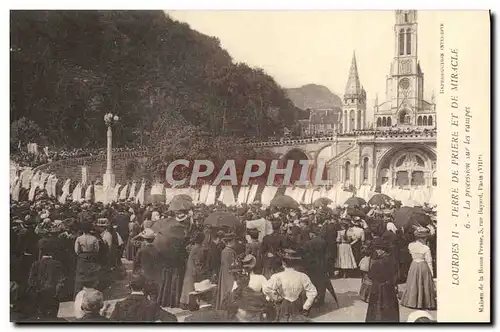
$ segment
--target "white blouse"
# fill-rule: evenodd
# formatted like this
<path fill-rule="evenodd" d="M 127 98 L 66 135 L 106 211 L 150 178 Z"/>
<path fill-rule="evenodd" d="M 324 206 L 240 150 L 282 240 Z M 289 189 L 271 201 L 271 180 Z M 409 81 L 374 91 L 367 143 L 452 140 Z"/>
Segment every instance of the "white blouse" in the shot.
<path fill-rule="evenodd" d="M 268 282 L 267 282 L 263 288 L 263 293 L 271 299 L 274 300 L 278 300 L 282 298 L 291 302 L 295 302 L 304 290 L 307 298 L 303 306 L 303 310 L 308 310 L 312 305 L 314 300 L 317 295 L 317 290 L 307 275 L 291 268 L 285 268 L 285 270 L 281 272 L 272 275 Z"/>
<path fill-rule="evenodd" d="M 418 241 L 414 241 L 416 242 L 413 242 L 408 245 L 408 249 L 412 257 L 413 261 L 422 262 L 420 261 L 425 261 L 428 265 L 431 272 L 431 274 L 433 277 L 432 259 L 430 248 L 426 245 Z"/>

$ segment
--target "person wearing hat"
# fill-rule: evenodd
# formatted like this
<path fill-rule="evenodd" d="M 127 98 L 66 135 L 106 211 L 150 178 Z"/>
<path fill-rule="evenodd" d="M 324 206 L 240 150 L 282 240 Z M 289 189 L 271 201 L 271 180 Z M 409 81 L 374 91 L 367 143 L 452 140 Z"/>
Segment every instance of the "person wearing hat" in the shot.
<path fill-rule="evenodd" d="M 281 268 L 281 261 L 278 255 L 279 251 L 287 247 L 287 240 L 285 236 L 281 234 L 281 221 L 277 220 L 273 220 L 271 223 L 273 232 L 263 237 L 261 249 L 262 256 L 263 270 L 263 274 L 267 279 L 273 274 Z"/>
<path fill-rule="evenodd" d="M 242 266 L 242 270 L 249 276 L 248 284 L 247 286 L 257 292 L 261 292 L 263 287 L 267 281 L 267 280 L 263 275 L 254 273 L 254 269 L 256 265 L 257 261 L 255 256 L 248 254 L 241 261 Z M 233 286 L 233 292 L 237 287 L 237 283 L 236 280 Z"/>
<path fill-rule="evenodd" d="M 247 229 L 246 231 L 248 236 L 247 237 L 247 241 L 248 241 L 245 246 L 245 252 L 248 256 L 249 254 L 253 255 L 256 259 L 256 264 L 254 268 L 255 271 L 259 273 L 262 271 L 262 263 L 261 244 L 258 239 L 259 237 L 259 230 L 255 228 L 251 228 L 253 229 Z"/>
<path fill-rule="evenodd" d="M 429 312 L 421 310 L 417 310 L 415 311 L 414 311 L 408 316 L 407 323 L 435 323 L 437 322 L 434 318 Z"/>
<path fill-rule="evenodd" d="M 105 322 L 111 321 L 106 317 L 101 315 L 101 310 L 104 306 L 104 299 L 103 294 L 98 290 L 92 289 L 83 294 L 82 303 L 81 307 L 84 312 L 84 316 L 81 318 L 75 320 L 75 322 L 82 323 Z"/>
<path fill-rule="evenodd" d="M 223 310 L 216 310 L 212 305 L 215 292 L 217 288 L 217 284 L 213 284 L 207 279 L 198 282 L 194 283 L 194 290 L 190 292 L 190 296 L 194 297 L 198 310 L 194 311 L 191 315 L 185 318 L 184 322 L 217 322 L 225 321 L 227 317 Z"/>
<path fill-rule="evenodd" d="M 357 264 L 359 264 L 362 257 L 361 248 L 365 241 L 365 232 L 362 227 L 361 218 L 357 215 L 353 215 L 351 225 L 348 231 L 350 237 L 351 237 L 352 241 L 350 244 Z"/>
<path fill-rule="evenodd" d="M 228 233 L 223 237 L 223 241 L 227 244 L 221 253 L 221 262 L 218 277 L 216 305 L 216 309 L 218 310 L 222 309 L 223 303 L 225 299 L 231 291 L 235 280 L 234 275 L 230 271 L 230 267 L 236 260 L 238 254 L 236 248 L 237 245 L 236 236 L 234 233 Z"/>
<path fill-rule="evenodd" d="M 109 221 L 107 218 L 99 218 L 95 227 L 99 230 L 100 236 L 106 248 L 106 268 L 112 271 L 118 266 L 121 265 L 121 261 L 123 244 L 124 243 L 120 235 L 115 228 Z"/>
<path fill-rule="evenodd" d="M 346 217 L 342 217 L 341 224 L 342 229 L 337 232 L 337 243 L 339 243 L 337 255 L 335 264 L 335 268 L 340 269 L 342 272 L 344 278 L 348 278 L 347 277 L 348 272 L 353 270 L 357 268 L 357 263 L 355 258 L 351 247 L 351 243 L 353 239 L 348 231 L 351 225 L 350 219 Z"/>
<path fill-rule="evenodd" d="M 74 291 L 75 296 L 83 289 L 83 284 L 86 282 L 93 282 L 97 283 L 100 279 L 100 274 L 102 267 L 102 261 L 100 256 L 101 244 L 98 238 L 91 233 L 92 227 L 90 223 L 85 222 L 80 225 L 83 234 L 75 239 L 74 249 L 77 257 Z"/>
<path fill-rule="evenodd" d="M 134 244 L 134 239 L 141 231 L 141 226 L 138 221 L 134 213 L 130 217 L 130 221 L 128 225 L 128 240 L 124 240 L 125 244 L 124 256 L 127 260 L 132 261 L 133 261 L 137 252 L 138 248 Z"/>
<path fill-rule="evenodd" d="M 430 232 L 428 228 L 418 227 L 414 231 L 414 235 L 416 240 L 408 245 L 408 249 L 411 255 L 413 260 L 410 266 L 408 273 L 405 290 L 402 297 L 401 304 L 406 307 L 417 309 L 432 310 L 436 309 L 436 290 L 433 278 L 432 258 L 430 249 L 426 244 L 426 239 L 430 236 Z"/>
<path fill-rule="evenodd" d="M 227 312 L 227 321 L 246 323 L 269 321 L 271 308 L 264 295 L 264 294 L 255 291 L 248 287 L 241 287 L 231 294 L 230 303 Z"/>
<path fill-rule="evenodd" d="M 32 304 L 40 317 L 48 316 L 52 317 L 57 316 L 57 312 L 59 307 L 60 296 L 66 279 L 65 277 L 63 265 L 57 260 L 53 258 L 54 248 L 49 241 L 45 247 L 40 248 L 41 258 L 33 263 L 30 270 L 28 278 L 28 288 L 27 293 L 32 296 Z"/>
<path fill-rule="evenodd" d="M 180 301 L 181 308 L 187 309 L 189 304 L 189 294 L 193 291 L 195 282 L 210 277 L 208 268 L 204 261 L 206 257 L 204 249 L 202 246 L 204 239 L 204 232 L 198 232 L 193 235 L 193 244 L 190 248 L 186 266 L 186 270 L 184 276 L 181 296 Z"/>
<path fill-rule="evenodd" d="M 132 274 L 129 285 L 131 290 L 131 294 L 121 301 L 117 302 L 113 311 L 110 317 L 110 321 L 123 322 L 154 322 L 158 321 L 165 322 L 177 322 L 176 316 L 166 311 L 162 310 L 158 304 L 148 298 L 144 291 L 146 284 L 146 280 L 142 274 Z"/>
<path fill-rule="evenodd" d="M 368 307 L 365 322 L 399 322 L 399 305 L 397 295 L 397 275 L 393 259 L 391 256 L 391 245 L 381 238 L 377 238 L 372 241 L 372 245 L 373 253 L 371 259 L 370 267 L 367 276 L 372 282 L 369 292 Z"/>
<path fill-rule="evenodd" d="M 137 274 L 142 274 L 145 278 L 145 283 L 144 292 L 154 301 L 156 300 L 157 296 L 158 287 L 161 282 L 161 265 L 162 258 L 159 251 L 153 244 L 156 234 L 149 228 L 145 228 L 137 237 L 144 240 L 144 244 L 137 252 L 133 264 L 133 272 Z"/>
<path fill-rule="evenodd" d="M 294 316 L 305 314 L 309 311 L 317 295 L 317 290 L 307 275 L 297 270 L 301 261 L 301 256 L 295 251 L 291 249 L 285 249 L 282 258 L 284 271 L 273 274 L 263 288 L 263 293 L 272 301 L 276 304 L 276 320 L 281 322 L 292 321 Z M 301 293 L 305 293 L 306 300 L 302 302 Z"/>

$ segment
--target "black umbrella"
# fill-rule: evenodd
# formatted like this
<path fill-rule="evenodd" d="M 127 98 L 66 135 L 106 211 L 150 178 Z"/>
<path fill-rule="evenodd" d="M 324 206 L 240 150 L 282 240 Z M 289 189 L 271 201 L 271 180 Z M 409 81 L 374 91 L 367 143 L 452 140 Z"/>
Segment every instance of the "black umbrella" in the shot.
<path fill-rule="evenodd" d="M 357 207 L 359 208 L 366 204 L 366 201 L 362 198 L 353 196 L 346 200 L 347 201 L 343 204 L 346 205 L 348 206 L 346 207 Z"/>
<path fill-rule="evenodd" d="M 389 206 L 392 199 L 387 195 L 386 194 L 378 193 L 371 197 L 368 202 L 369 205 L 382 206 L 382 205 Z"/>
<path fill-rule="evenodd" d="M 275 207 L 288 208 L 295 209 L 299 208 L 299 204 L 291 197 L 287 195 L 280 195 L 275 197 L 271 200 L 270 205 L 271 207 Z"/>
<path fill-rule="evenodd" d="M 205 225 L 210 225 L 216 227 L 226 226 L 232 228 L 230 227 L 236 226 L 240 224 L 240 221 L 238 217 L 234 214 L 233 213 L 220 211 L 221 212 L 214 212 L 207 217 L 204 222 Z"/>

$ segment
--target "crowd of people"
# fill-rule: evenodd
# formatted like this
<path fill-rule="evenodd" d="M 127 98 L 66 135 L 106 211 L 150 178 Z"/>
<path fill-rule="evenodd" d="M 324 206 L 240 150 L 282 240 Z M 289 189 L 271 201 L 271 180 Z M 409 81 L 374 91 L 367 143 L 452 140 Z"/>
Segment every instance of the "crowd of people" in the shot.
<path fill-rule="evenodd" d="M 45 164 L 61 160 L 95 156 L 106 154 L 106 148 L 82 148 L 66 149 L 52 150 L 46 146 L 45 148 L 41 149 L 36 153 L 25 151 L 20 149 L 12 152 L 10 156 L 11 160 L 21 167 L 31 167 L 33 168 Z M 112 149 L 115 152 L 123 152 L 139 150 L 141 148 L 135 147 L 120 147 Z"/>
<path fill-rule="evenodd" d="M 99 202 L 73 202 L 69 199 L 63 204 L 39 190 L 34 201 L 11 202 L 11 321 L 64 321 L 57 317 L 60 302 L 74 301 L 75 321 L 155 322 L 175 322 L 178 318 L 162 308 L 181 308 L 191 311 L 186 322 L 237 321 L 283 321 L 306 322 L 311 320 L 311 313 L 325 304 L 326 290 L 331 294 L 338 307 L 342 307 L 330 279 L 351 277 L 360 278 L 359 297 L 369 304 L 365 320 L 369 322 L 396 322 L 400 320 L 399 305 L 421 310 L 436 310 L 435 272 L 436 234 L 435 210 L 429 206 L 406 208 L 396 201 L 378 205 L 370 204 L 358 199 L 336 207 L 321 199 L 308 206 L 299 205 L 286 195 L 276 197 L 267 208 L 258 203 L 236 207 L 227 207 L 220 203 L 211 206 L 195 205 L 184 194 L 174 198 L 169 204 L 155 203 L 141 205 L 132 201 L 124 200 L 105 205 Z M 115 280 L 129 280 L 130 293 L 124 300 L 117 303 L 110 315 L 105 315 L 104 297 Z M 133 262 L 131 274 L 123 269 L 124 259 Z M 397 290 L 400 284 L 405 284 L 404 291 Z"/>

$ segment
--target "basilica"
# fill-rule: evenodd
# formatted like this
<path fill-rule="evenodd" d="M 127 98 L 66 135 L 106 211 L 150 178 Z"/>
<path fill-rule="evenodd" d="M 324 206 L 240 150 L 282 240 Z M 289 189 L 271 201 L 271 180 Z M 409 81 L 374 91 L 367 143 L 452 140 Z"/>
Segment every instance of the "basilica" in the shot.
<path fill-rule="evenodd" d="M 370 191 L 381 191 L 381 188 L 390 189 L 410 189 L 421 188 L 431 189 L 437 185 L 436 158 L 436 111 L 434 97 L 429 101 L 424 100 L 424 75 L 418 59 L 418 33 L 417 10 L 399 10 L 395 12 L 394 37 L 394 53 L 386 80 L 384 100 L 376 98 L 373 110 L 373 119 L 367 119 L 367 95 L 361 82 L 354 52 L 346 85 L 341 113 L 333 127 L 335 133 L 319 137 L 296 139 L 260 144 L 283 156 L 283 160 L 308 160 L 316 166 L 325 165 L 323 178 L 328 179 L 331 184 L 341 184 L 345 187 L 368 187 Z"/>
<path fill-rule="evenodd" d="M 395 187 L 420 186 L 428 187 L 437 185 L 436 172 L 436 112 L 434 98 L 429 102 L 424 99 L 424 75 L 418 60 L 418 35 L 417 10 L 397 10 L 395 14 L 394 36 L 395 40 L 394 54 L 386 81 L 384 101 L 376 99 L 373 112 L 373 128 L 366 128 L 366 93 L 359 78 L 355 55 L 353 57 L 344 95 L 341 122 L 338 127 L 336 156 L 327 161 L 329 178 L 341 182 L 351 182 L 356 188 L 364 184 L 374 187 L 388 186 Z"/>

